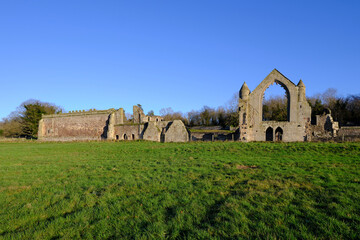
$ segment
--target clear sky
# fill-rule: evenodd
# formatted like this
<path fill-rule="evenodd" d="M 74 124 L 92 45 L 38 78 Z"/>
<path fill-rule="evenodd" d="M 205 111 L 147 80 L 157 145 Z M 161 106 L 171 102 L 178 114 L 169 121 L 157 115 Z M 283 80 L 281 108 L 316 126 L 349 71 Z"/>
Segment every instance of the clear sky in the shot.
<path fill-rule="evenodd" d="M 68 1 L 64 0 L 0 1 L 0 119 L 5 117 L 24 101 L 32 98 L 62 106 L 66 110 L 123 108 L 128 112 L 132 112 L 132 105 L 142 104 L 145 111 L 154 110 L 156 115 L 161 108 L 171 107 L 176 111 L 186 112 L 199 109 L 203 106 L 217 107 L 226 103 L 245 81 L 252 91 L 275 67 L 296 84 L 301 77 L 307 88 L 307 96 L 322 92 L 328 88 L 337 88 L 339 95 L 360 94 L 360 1 L 295 1 L 232 1 L 188 0 L 168 1 L 146 0 Z"/>

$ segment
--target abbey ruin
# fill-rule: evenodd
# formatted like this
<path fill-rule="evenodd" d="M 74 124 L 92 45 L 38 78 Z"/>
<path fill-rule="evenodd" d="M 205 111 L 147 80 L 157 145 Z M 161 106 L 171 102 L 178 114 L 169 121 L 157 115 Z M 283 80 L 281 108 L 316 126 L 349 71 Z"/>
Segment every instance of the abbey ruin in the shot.
<path fill-rule="evenodd" d="M 235 131 L 225 134 L 217 134 L 216 131 L 203 133 L 191 133 L 181 120 L 166 121 L 160 116 L 146 116 L 140 107 L 134 105 L 132 119 L 126 119 L 123 108 L 105 110 L 75 111 L 51 115 L 44 115 L 39 123 L 38 140 L 53 141 L 94 140 L 135 140 L 139 139 L 162 142 L 183 142 L 201 140 L 230 140 L 247 142 L 252 141 L 282 141 L 286 142 L 303 141 L 310 141 L 320 139 L 332 139 L 338 135 L 339 129 L 338 123 L 333 121 L 330 112 L 316 116 L 316 123 L 311 125 L 311 108 L 306 98 L 306 88 L 301 79 L 296 85 L 277 70 L 275 69 L 251 92 L 246 83 L 242 85 L 239 94 L 238 112 L 239 116 L 239 124 Z M 264 121 L 263 116 L 263 103 L 265 90 L 274 83 L 283 87 L 286 93 L 287 100 L 287 121 Z"/>
<path fill-rule="evenodd" d="M 315 137 L 335 137 L 339 128 L 337 122 L 334 122 L 330 114 L 321 115 L 317 116 L 317 120 L 315 125 L 311 125 L 311 107 L 306 98 L 306 87 L 301 79 L 296 85 L 282 74 L 275 68 L 251 93 L 246 83 L 243 84 L 239 93 L 239 141 L 282 141 L 286 142 L 305 141 L 310 141 Z M 263 106 L 264 94 L 267 88 L 273 84 L 278 84 L 285 89 L 287 100 L 287 121 L 264 121 L 263 116 Z"/>
<path fill-rule="evenodd" d="M 300 80 L 298 84 L 296 85 L 275 69 L 251 92 L 245 82 L 240 90 L 239 103 L 239 128 L 241 141 L 273 141 L 273 140 L 290 142 L 295 141 L 306 141 L 310 139 L 311 108 L 309 104 L 306 100 L 304 83 Z M 270 85 L 275 83 L 280 84 L 285 90 L 288 101 L 288 120 L 283 122 L 273 121 L 263 121 L 263 106 L 264 92 Z"/>
<path fill-rule="evenodd" d="M 39 124 L 39 129 L 38 136 L 39 140 L 54 141 L 94 140 L 136 140 L 141 139 L 162 142 L 187 142 L 189 139 L 188 132 L 183 122 L 179 120 L 171 121 L 163 121 L 163 118 L 159 116 L 146 116 L 143 112 L 141 108 L 137 106 L 133 106 L 133 120 L 126 119 L 123 108 L 117 110 L 113 109 L 98 111 L 99 110 L 80 111 L 50 115 L 44 115 Z"/>

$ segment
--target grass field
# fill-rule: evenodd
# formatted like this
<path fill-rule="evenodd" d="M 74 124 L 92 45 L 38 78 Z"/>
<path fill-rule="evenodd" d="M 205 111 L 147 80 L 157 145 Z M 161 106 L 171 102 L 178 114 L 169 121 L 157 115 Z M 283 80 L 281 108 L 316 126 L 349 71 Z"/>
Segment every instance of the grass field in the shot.
<path fill-rule="evenodd" d="M 287 144 L 265 143 L 205 142 L 180 144 L 143 142 L 77 142 L 73 143 L 3 142 L 0 147 L 0 239 L 81 239 L 234 239 L 238 238 L 295 239 L 360 239 L 360 143 L 295 143 Z"/>

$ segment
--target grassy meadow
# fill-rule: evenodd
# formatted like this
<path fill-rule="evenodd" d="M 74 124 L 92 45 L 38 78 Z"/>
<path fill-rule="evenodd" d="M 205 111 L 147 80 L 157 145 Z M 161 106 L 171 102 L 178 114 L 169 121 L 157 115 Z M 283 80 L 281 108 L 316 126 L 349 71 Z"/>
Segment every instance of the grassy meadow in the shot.
<path fill-rule="evenodd" d="M 360 143 L 249 143 L 227 142 L 162 143 L 144 142 L 94 142 L 48 143 L 30 142 L 0 142 L 0 239 L 190 239 L 256 239 L 359 239 L 360 233 Z"/>

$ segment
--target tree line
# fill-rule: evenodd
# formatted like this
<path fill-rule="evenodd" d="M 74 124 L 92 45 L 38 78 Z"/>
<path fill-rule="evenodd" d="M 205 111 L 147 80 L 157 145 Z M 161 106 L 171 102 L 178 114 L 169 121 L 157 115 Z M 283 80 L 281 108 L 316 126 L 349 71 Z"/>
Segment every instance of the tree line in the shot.
<path fill-rule="evenodd" d="M 0 136 L 11 137 L 36 138 L 38 130 L 38 124 L 43 114 L 54 114 L 62 112 L 62 108 L 56 105 L 36 100 L 28 100 L 23 103 L 13 112 L 0 123 Z M 229 126 L 238 126 L 238 95 L 234 94 L 230 101 L 223 106 L 212 108 L 208 106 L 204 106 L 199 110 L 193 110 L 187 113 L 177 112 L 170 107 L 161 109 L 159 114 L 167 121 L 179 119 L 183 121 L 185 125 L 189 127 L 198 126 L 220 126 L 224 127 Z M 326 111 L 330 110 L 334 120 L 339 122 L 340 126 L 360 126 L 360 95 L 350 95 L 346 97 L 338 97 L 335 89 L 327 89 L 324 93 L 315 95 L 307 98 L 312 110 L 312 120 L 314 120 L 316 115 L 322 114 Z M 288 117 L 287 98 L 279 96 L 263 100 L 263 120 L 286 121 Z M 154 116 L 154 111 L 150 110 L 147 115 Z"/>
<path fill-rule="evenodd" d="M 336 89 L 330 88 L 321 94 L 317 94 L 311 97 L 306 97 L 312 109 L 312 123 L 315 124 L 316 115 L 320 115 L 330 110 L 332 116 L 335 121 L 338 121 L 340 126 L 360 126 L 360 95 L 350 95 L 346 97 L 338 97 Z M 288 109 L 287 111 L 288 102 L 286 97 L 275 97 L 264 100 L 263 109 L 263 120 L 287 121 Z"/>
<path fill-rule="evenodd" d="M 340 126 L 360 126 L 360 95 L 350 95 L 346 97 L 341 97 L 337 95 L 336 89 L 330 88 L 323 92 L 307 98 L 308 101 L 312 109 L 312 122 L 315 123 L 316 115 L 320 115 L 330 110 L 332 116 L 335 121 L 338 121 Z M 179 112 L 175 112 L 170 108 L 165 108 L 160 111 L 160 115 L 164 117 L 167 120 L 181 119 L 188 127 L 197 126 L 238 126 L 238 95 L 235 93 L 231 100 L 226 104 L 217 108 L 213 108 L 206 106 L 199 110 L 193 110 L 185 114 Z M 276 121 L 288 121 L 288 100 L 286 96 L 276 96 L 263 100 L 263 120 L 267 121 L 271 120 Z"/>
<path fill-rule="evenodd" d="M 1 122 L 0 123 L 0 136 L 8 137 L 25 138 L 37 138 L 38 126 L 39 122 L 42 117 L 42 114 L 54 114 L 62 112 L 64 110 L 60 107 L 46 102 L 42 102 L 38 100 L 31 99 L 24 102 L 13 112 Z"/>

